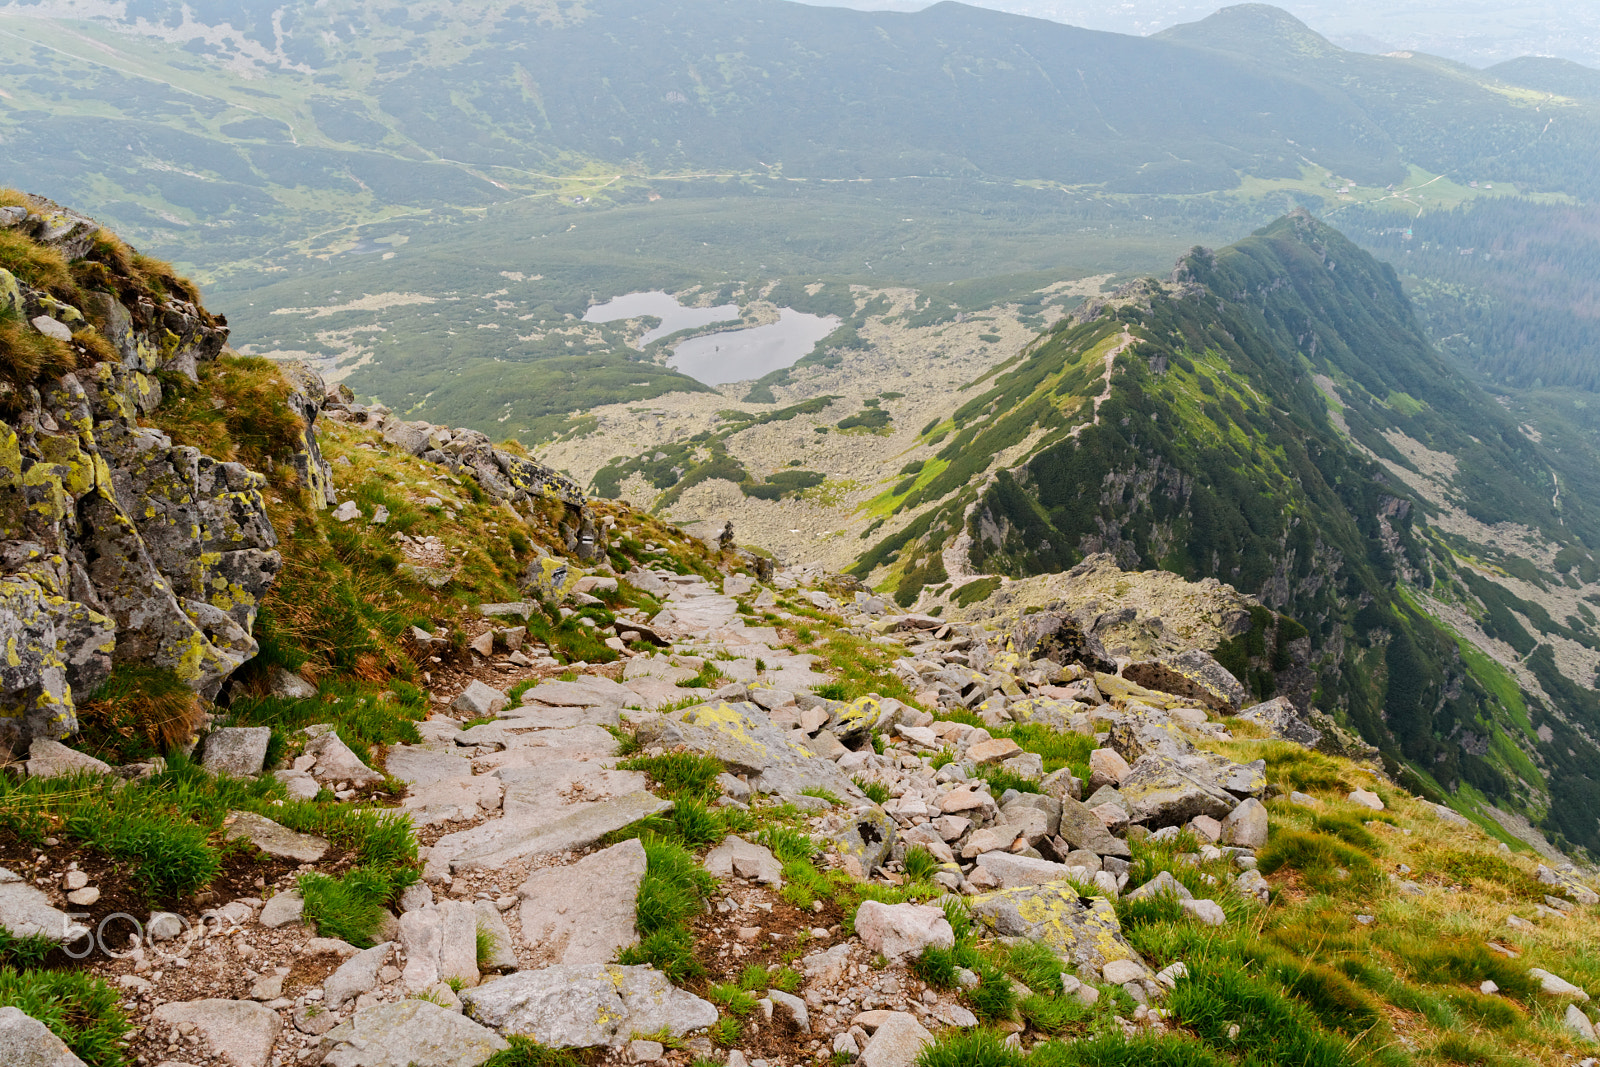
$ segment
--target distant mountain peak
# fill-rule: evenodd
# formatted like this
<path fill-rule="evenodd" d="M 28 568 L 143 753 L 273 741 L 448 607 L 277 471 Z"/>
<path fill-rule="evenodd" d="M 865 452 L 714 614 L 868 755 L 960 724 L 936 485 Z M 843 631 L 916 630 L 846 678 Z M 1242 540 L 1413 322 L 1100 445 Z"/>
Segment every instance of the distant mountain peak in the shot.
<path fill-rule="evenodd" d="M 1301 56 L 1332 56 L 1344 51 L 1289 12 L 1270 4 L 1240 4 L 1223 8 L 1198 22 L 1174 26 L 1153 36 L 1177 42 L 1243 54 L 1260 55 L 1285 52 Z"/>

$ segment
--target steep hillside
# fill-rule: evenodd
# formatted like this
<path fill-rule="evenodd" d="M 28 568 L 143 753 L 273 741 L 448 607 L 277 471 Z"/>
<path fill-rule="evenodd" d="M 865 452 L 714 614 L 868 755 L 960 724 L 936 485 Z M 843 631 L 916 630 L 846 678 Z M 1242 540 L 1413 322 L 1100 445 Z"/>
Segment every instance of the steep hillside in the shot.
<path fill-rule="evenodd" d="M 593 499 L 513 446 L 363 404 L 300 366 L 238 356 L 192 286 L 80 214 L 9 192 L 0 211 L 0 635 L 6 758 L 0 765 L 0 1061 L 32 1067 L 574 1067 L 859 1064 L 863 1067 L 1208 1067 L 1569 1063 L 1597 1044 L 1589 1000 L 1600 991 L 1593 873 L 1405 791 L 1332 721 L 1261 693 L 1310 691 L 1309 635 L 1224 584 L 1122 570 L 1108 554 L 1044 580 L 1059 609 L 1034 611 L 1026 581 L 998 588 L 969 621 L 902 613 L 849 578 L 693 536 L 629 507 Z M 1148 290 L 1102 337 L 1142 375 L 1190 373 L 1178 351 L 1154 352 L 1165 305 L 1212 297 L 1192 279 L 1178 298 Z M 1289 228 L 1261 239 L 1338 253 L 1333 234 Z M 1101 421 L 1114 425 L 1128 373 L 1115 354 Z M 1189 265 L 1213 287 L 1230 271 L 1227 252 Z M 1239 377 L 1244 393 L 1276 379 Z"/>
<path fill-rule="evenodd" d="M 1308 632 L 1319 707 L 1337 712 L 1393 758 L 1408 761 L 1425 787 L 1522 807 L 1577 844 L 1600 847 L 1600 827 L 1592 816 L 1597 640 L 1589 598 L 1597 597 L 1596 512 L 1560 473 L 1575 457 L 1551 457 L 1502 407 L 1450 369 L 1428 343 L 1392 272 L 1330 229 L 1300 213 L 1220 252 L 1192 251 L 1167 283 L 1144 282 L 1043 336 L 1001 372 L 977 384 L 951 419 L 924 431 L 937 453 L 879 503 L 899 528 L 862 557 L 855 572 L 894 592 L 902 603 L 932 605 L 983 574 L 1017 577 L 1067 569 L 1094 552 L 1108 552 L 1126 568 L 1161 567 L 1191 578 L 1214 577 L 1246 592 Z M 1265 673 L 1255 680 L 1259 696 L 1270 696 L 1275 682 Z"/>

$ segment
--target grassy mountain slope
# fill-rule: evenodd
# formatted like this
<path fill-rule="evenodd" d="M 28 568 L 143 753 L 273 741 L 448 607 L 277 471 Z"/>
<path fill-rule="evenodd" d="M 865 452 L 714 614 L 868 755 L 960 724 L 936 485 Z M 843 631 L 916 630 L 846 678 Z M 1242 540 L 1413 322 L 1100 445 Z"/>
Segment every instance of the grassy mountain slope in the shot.
<path fill-rule="evenodd" d="M 1584 768 L 1595 756 L 1594 617 L 1581 598 L 1596 596 L 1594 507 L 1561 481 L 1568 457 L 1552 458 L 1500 405 L 1460 376 L 1431 348 L 1392 271 L 1307 215 L 1298 214 L 1222 251 L 1189 253 L 1168 283 L 1142 282 L 1104 308 L 1055 328 L 994 378 L 977 384 L 952 419 L 927 431 L 944 449 L 883 503 L 911 520 L 863 556 L 856 568 L 912 603 L 930 587 L 946 591 L 955 570 L 1017 576 L 1067 569 L 1092 551 L 1111 551 L 1125 567 L 1161 567 L 1191 578 L 1217 577 L 1301 622 L 1311 634 L 1320 706 L 1338 709 L 1389 756 L 1410 762 L 1424 784 L 1524 805 L 1574 842 L 1600 847 L 1600 825 L 1567 804 L 1594 788 Z"/>

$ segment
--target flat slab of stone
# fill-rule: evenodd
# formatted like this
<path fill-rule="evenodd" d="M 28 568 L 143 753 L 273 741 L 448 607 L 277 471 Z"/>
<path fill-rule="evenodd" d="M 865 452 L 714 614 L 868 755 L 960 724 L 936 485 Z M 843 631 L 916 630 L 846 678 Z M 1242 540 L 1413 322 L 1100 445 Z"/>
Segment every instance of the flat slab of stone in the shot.
<path fill-rule="evenodd" d="M 458 1014 L 423 1000 L 409 999 L 365 1008 L 323 1036 L 323 1044 L 329 1050 L 322 1062 L 328 1067 L 478 1067 L 495 1053 L 510 1046 L 499 1034 Z"/>
<path fill-rule="evenodd" d="M 370 991 L 376 984 L 379 970 L 388 960 L 394 948 L 393 942 L 383 942 L 348 959 L 331 975 L 323 982 L 324 996 L 323 1004 L 331 1010 L 337 1010 L 360 995 Z"/>
<path fill-rule="evenodd" d="M 569 864 L 535 870 L 518 890 L 523 941 L 532 952 L 535 965 L 607 963 L 620 951 L 639 940 L 635 924 L 636 899 L 646 871 L 646 855 L 642 843 L 633 838 Z"/>
<path fill-rule="evenodd" d="M 633 694 L 620 684 L 602 676 L 581 675 L 572 681 L 547 681 L 524 692 L 522 696 L 522 705 L 573 706 L 620 705 Z"/>
<path fill-rule="evenodd" d="M 977 865 L 989 871 L 999 882 L 1000 888 L 1014 888 L 1057 881 L 1067 876 L 1070 870 L 1066 865 L 1006 852 L 995 851 L 983 853 L 977 857 Z"/>
<path fill-rule="evenodd" d="M 671 810 L 672 802 L 649 794 L 643 773 L 611 770 L 593 762 L 559 759 L 531 766 L 504 768 L 494 773 L 504 781 L 503 818 L 439 839 L 429 857 L 427 875 L 432 877 L 443 868 L 458 871 L 502 866 L 511 861 L 544 854 L 588 847 L 607 834 L 641 818 Z"/>
<path fill-rule="evenodd" d="M 731 771 L 748 775 L 752 788 L 764 793 L 802 794 L 809 788 L 823 788 L 842 798 L 862 798 L 859 787 L 830 760 L 817 756 L 810 748 L 798 742 L 797 733 L 774 724 L 768 714 L 752 703 L 718 701 L 667 714 L 658 721 L 640 726 L 639 737 L 644 744 L 684 745 L 691 749 L 720 759 Z"/>
<path fill-rule="evenodd" d="M 36 737 L 31 743 L 26 768 L 29 777 L 48 778 L 83 772 L 104 775 L 113 774 L 112 768 L 104 762 L 70 748 L 56 741 Z"/>
<path fill-rule="evenodd" d="M 262 926 L 272 929 L 301 921 L 304 907 L 304 900 L 296 890 L 289 890 L 274 895 L 266 900 L 258 919 Z"/>
<path fill-rule="evenodd" d="M 156 1008 L 150 1019 L 159 1028 L 175 1028 L 192 1023 L 202 1043 L 214 1056 L 232 1067 L 267 1067 L 273 1048 L 283 1025 L 277 1013 L 256 1002 L 219 999 L 206 999 L 198 1001 L 169 1003 Z"/>
<path fill-rule="evenodd" d="M 654 1034 L 664 1029 L 677 1038 L 715 1024 L 719 1015 L 714 1005 L 672 985 L 663 974 L 648 966 L 585 964 L 524 971 L 484 984 L 461 995 L 468 1016 L 501 1032 L 525 1035 L 551 1048 L 621 1047 L 636 1034 Z"/>
<path fill-rule="evenodd" d="M 385 761 L 385 769 L 390 776 L 413 786 L 426 786 L 442 780 L 469 776 L 473 773 L 470 758 L 456 752 L 423 746 L 395 745 L 388 750 Z"/>
<path fill-rule="evenodd" d="M 0 1063 L 10 1067 L 84 1067 L 83 1063 L 66 1044 L 43 1024 L 15 1007 L 9 1006 L 0 1009 Z"/>
<path fill-rule="evenodd" d="M 244 839 L 249 841 L 265 854 L 302 863 L 316 862 L 325 855 L 331 844 L 326 839 L 293 831 L 255 813 L 232 811 L 224 821 L 224 833 L 228 840 Z"/>
<path fill-rule="evenodd" d="M 72 920 L 63 912 L 53 907 L 45 894 L 8 869 L 0 868 L 0 927 L 16 938 L 40 937 L 62 944 L 72 944 L 91 933 L 88 928 Z"/>
<path fill-rule="evenodd" d="M 421 827 L 474 820 L 500 808 L 503 794 L 503 781 L 491 775 L 479 775 L 437 780 L 420 787 L 413 788 L 402 801 L 401 808 L 408 813 L 414 826 Z"/>

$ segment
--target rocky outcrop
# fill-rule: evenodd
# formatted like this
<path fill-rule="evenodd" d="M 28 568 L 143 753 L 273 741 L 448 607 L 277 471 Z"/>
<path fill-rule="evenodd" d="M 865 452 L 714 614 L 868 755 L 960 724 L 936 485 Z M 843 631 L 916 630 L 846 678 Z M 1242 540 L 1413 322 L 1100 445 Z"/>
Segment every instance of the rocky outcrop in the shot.
<path fill-rule="evenodd" d="M 493 444 L 486 435 L 473 429 L 437 426 L 424 421 L 408 421 L 397 418 L 384 405 L 358 405 L 339 392 L 330 392 L 326 398 L 329 417 L 378 429 L 387 444 L 428 461 L 447 467 L 453 474 L 469 476 L 491 497 L 522 509 L 545 501 L 564 505 L 566 513 L 560 524 L 566 550 L 584 561 L 603 557 L 605 550 L 604 532 L 579 485 L 564 474 Z"/>
<path fill-rule="evenodd" d="M 92 257 L 111 240 L 91 220 L 40 200 L 33 211 L 10 208 L 1 220 L 69 260 L 87 264 L 77 307 L 6 273 L 0 288 L 42 336 L 62 345 L 60 364 L 76 371 L 3 385 L 4 420 L 0 422 L 0 641 L 7 653 L 0 667 L 0 748 L 20 753 L 34 737 L 61 738 L 77 729 L 76 705 L 124 661 L 168 668 L 194 691 L 209 698 L 258 647 L 250 634 L 260 599 L 281 565 L 262 494 L 264 479 L 239 463 L 218 461 L 142 423 L 163 399 L 159 373 L 178 373 L 194 379 L 198 363 L 217 357 L 227 337 L 226 324 L 189 301 L 134 287 Z"/>

